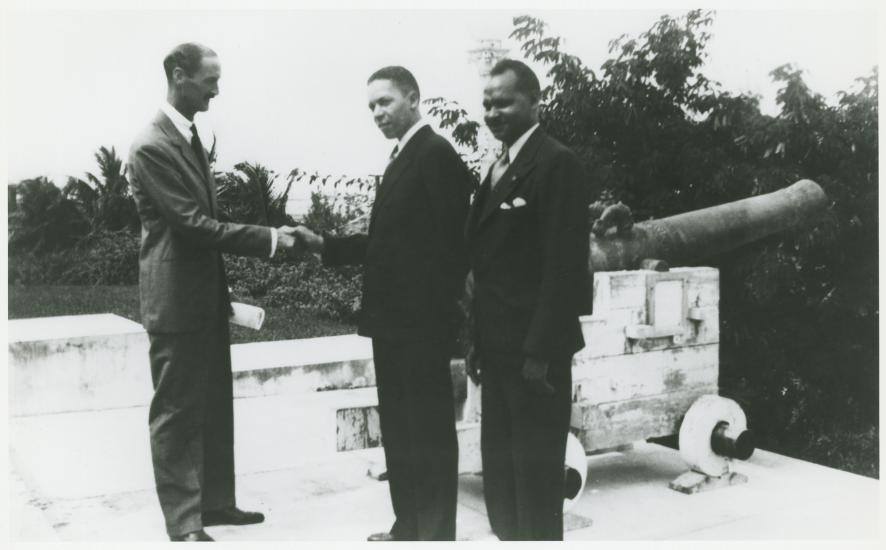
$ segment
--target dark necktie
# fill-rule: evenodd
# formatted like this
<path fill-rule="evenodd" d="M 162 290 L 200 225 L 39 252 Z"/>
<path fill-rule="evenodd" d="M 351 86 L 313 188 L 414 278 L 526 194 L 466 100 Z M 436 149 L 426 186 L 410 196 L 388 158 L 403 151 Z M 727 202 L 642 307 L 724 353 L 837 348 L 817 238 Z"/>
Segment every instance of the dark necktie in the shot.
<path fill-rule="evenodd" d="M 196 125 L 192 124 L 190 128 L 192 137 L 190 143 L 192 149 L 197 158 L 200 165 L 203 171 L 204 176 L 208 176 L 209 170 L 206 161 L 204 149 L 201 141 L 197 132 Z"/>
<path fill-rule="evenodd" d="M 394 160 L 397 156 L 399 152 L 399 143 L 397 146 L 396 144 L 392 151 L 389 158 L 389 164 L 394 161 Z"/>
<path fill-rule="evenodd" d="M 190 128 L 192 137 L 190 145 L 198 160 L 204 176 L 203 181 L 204 187 L 210 202 L 210 211 L 213 216 L 215 215 L 215 209 L 212 204 L 212 192 L 209 177 L 210 170 L 208 164 L 207 158 L 203 148 L 202 143 L 197 132 L 196 125 L 192 124 Z"/>

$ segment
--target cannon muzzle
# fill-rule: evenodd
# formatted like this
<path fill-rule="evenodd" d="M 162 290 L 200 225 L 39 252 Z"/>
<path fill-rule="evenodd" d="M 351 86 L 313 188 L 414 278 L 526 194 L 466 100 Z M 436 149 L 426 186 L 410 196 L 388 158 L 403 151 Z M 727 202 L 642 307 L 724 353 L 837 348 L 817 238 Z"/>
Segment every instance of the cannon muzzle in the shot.
<path fill-rule="evenodd" d="M 716 255 L 796 226 L 817 220 L 827 209 L 829 200 L 819 185 L 810 180 L 800 180 L 787 188 L 767 194 L 657 220 L 652 220 L 635 224 L 629 234 L 612 234 L 598 238 L 592 234 L 590 240 L 589 268 L 591 272 L 637 269 L 643 260 L 652 258 L 666 261 L 671 265 L 681 265 Z"/>

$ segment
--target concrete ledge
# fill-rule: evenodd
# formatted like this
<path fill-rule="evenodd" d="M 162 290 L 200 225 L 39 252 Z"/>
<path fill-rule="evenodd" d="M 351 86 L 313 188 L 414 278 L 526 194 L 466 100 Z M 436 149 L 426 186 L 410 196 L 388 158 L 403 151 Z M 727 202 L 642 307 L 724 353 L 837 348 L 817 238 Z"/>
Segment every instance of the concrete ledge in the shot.
<path fill-rule="evenodd" d="M 257 396 L 357 388 L 375 386 L 371 339 L 352 334 L 338 336 L 241 344 L 231 345 L 231 352 L 235 397 L 253 397 Z"/>
<path fill-rule="evenodd" d="M 50 317 L 10 321 L 9 360 L 11 410 L 12 416 L 22 416 L 143 406 L 150 403 L 152 387 L 148 354 L 149 344 L 146 332 L 138 323 L 113 314 Z M 235 398 L 373 387 L 375 383 L 372 355 L 371 340 L 353 334 L 338 336 L 231 345 L 232 366 Z"/>
<path fill-rule="evenodd" d="M 11 414 L 15 416 L 122 407 L 144 404 L 150 400 L 152 389 L 150 370 L 148 366 L 148 339 L 142 327 L 137 323 L 112 314 L 100 314 L 15 320 L 9 321 L 9 365 Z"/>

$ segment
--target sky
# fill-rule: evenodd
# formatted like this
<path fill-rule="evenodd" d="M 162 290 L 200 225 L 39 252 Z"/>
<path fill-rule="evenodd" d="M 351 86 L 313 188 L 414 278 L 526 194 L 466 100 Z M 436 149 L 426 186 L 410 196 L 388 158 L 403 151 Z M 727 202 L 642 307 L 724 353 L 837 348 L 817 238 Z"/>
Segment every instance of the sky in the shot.
<path fill-rule="evenodd" d="M 46 175 L 62 186 L 68 176 L 96 170 L 93 154 L 101 146 L 114 146 L 124 159 L 132 138 L 148 123 L 166 96 L 162 59 L 177 42 L 200 41 L 218 52 L 222 65 L 220 94 L 196 120 L 202 134 L 218 138 L 218 168 L 227 170 L 240 161 L 258 162 L 284 175 L 294 168 L 326 174 L 357 176 L 381 173 L 392 146 L 375 127 L 366 104 L 366 77 L 382 65 L 400 64 L 414 71 L 424 98 L 440 96 L 457 101 L 479 121 L 482 79 L 468 52 L 482 39 L 500 39 L 513 57 L 520 57 L 519 45 L 507 40 L 514 16 L 526 13 L 542 18 L 549 26 L 549 34 L 564 37 L 563 50 L 577 55 L 594 70 L 608 57 L 608 42 L 622 34 L 636 36 L 649 28 L 662 14 L 681 15 L 686 9 L 614 8 L 588 10 L 495 9 L 421 10 L 300 9 L 296 10 L 31 9 L 9 10 L 6 26 L 7 182 Z M 789 8 L 717 9 L 704 73 L 731 91 L 759 94 L 764 112 L 775 114 L 775 87 L 768 72 L 789 61 L 804 69 L 807 84 L 833 102 L 837 91 L 852 88 L 854 79 L 869 74 L 878 61 L 877 16 L 863 3 L 848 2 L 823 9 Z M 308 189 L 296 189 L 294 196 L 304 198 Z"/>

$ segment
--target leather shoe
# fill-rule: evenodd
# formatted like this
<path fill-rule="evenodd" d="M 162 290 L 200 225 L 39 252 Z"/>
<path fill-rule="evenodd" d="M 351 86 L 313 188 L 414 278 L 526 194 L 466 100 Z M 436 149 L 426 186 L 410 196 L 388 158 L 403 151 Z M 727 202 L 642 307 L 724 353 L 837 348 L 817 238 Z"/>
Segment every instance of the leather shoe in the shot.
<path fill-rule="evenodd" d="M 170 536 L 170 541 L 184 541 L 188 542 L 209 541 L 215 541 L 202 529 L 196 531 L 190 532 L 183 535 L 175 536 Z"/>
<path fill-rule="evenodd" d="M 389 532 L 380 532 L 378 533 L 373 533 L 367 537 L 367 541 L 374 542 L 389 542 L 398 540 Z"/>
<path fill-rule="evenodd" d="M 202 512 L 202 522 L 204 526 L 223 525 L 245 525 L 261 523 L 265 519 L 263 513 L 244 511 L 234 507 L 224 509 Z"/>

